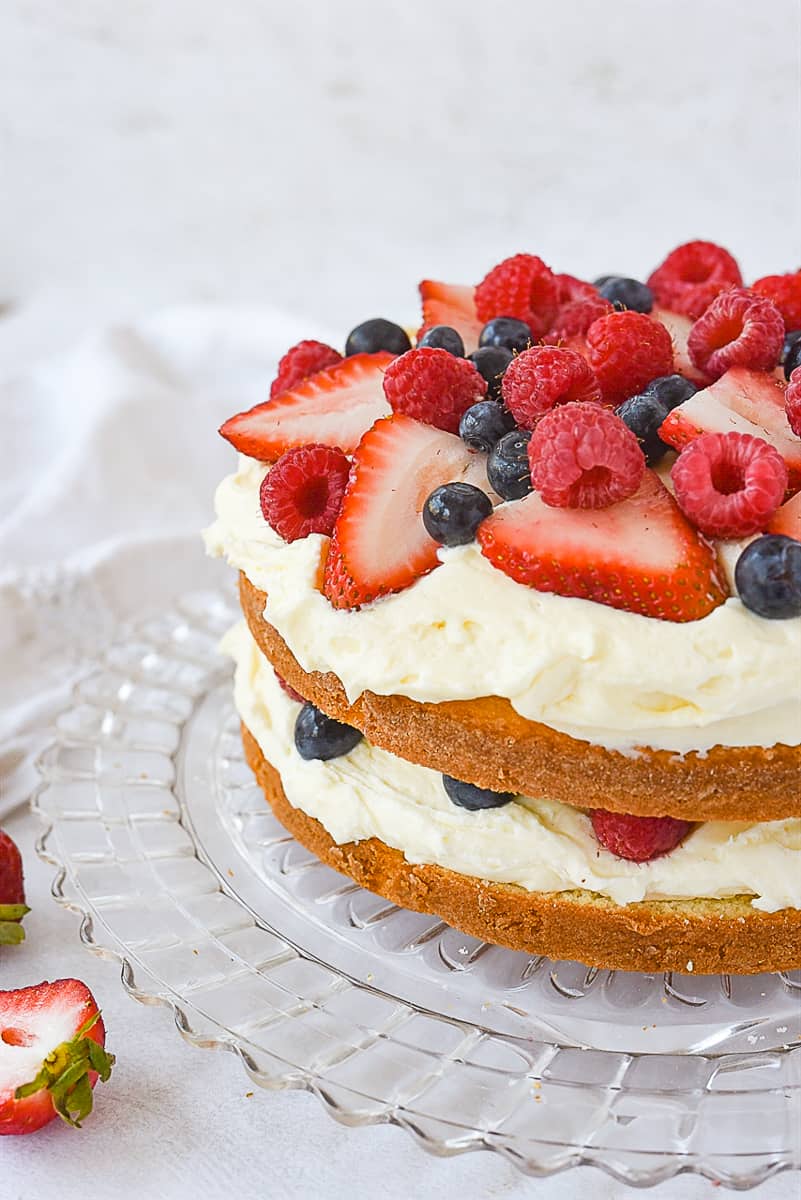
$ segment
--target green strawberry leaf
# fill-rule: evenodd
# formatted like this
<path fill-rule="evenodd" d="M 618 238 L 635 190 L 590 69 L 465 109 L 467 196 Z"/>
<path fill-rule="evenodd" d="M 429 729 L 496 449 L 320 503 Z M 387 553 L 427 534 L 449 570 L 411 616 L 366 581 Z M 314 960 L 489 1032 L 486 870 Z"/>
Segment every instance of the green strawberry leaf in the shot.
<path fill-rule="evenodd" d="M 93 1100 L 90 1072 L 94 1071 L 104 1083 L 110 1076 L 115 1058 L 93 1039 L 85 1036 L 101 1017 L 97 1011 L 81 1027 L 72 1039 L 61 1044 L 48 1055 L 34 1079 L 16 1089 L 15 1098 L 23 1099 L 45 1089 L 50 1093 L 55 1111 L 67 1123 L 75 1128 L 81 1128 L 81 1122 L 92 1112 Z"/>

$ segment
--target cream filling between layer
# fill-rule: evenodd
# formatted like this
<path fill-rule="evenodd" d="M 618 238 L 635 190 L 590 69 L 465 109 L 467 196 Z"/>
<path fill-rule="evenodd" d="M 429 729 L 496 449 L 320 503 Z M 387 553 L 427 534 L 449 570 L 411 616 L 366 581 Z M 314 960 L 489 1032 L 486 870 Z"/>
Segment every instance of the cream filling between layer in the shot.
<path fill-rule="evenodd" d="M 522 716 L 588 742 L 630 754 L 643 746 L 683 753 L 717 746 L 766 746 L 801 744 L 801 619 L 767 621 L 751 613 L 734 596 L 700 621 L 676 624 L 523 587 L 492 566 L 475 545 L 440 551 L 442 565 L 407 589 L 356 612 L 334 610 L 316 586 L 324 538 L 314 535 L 287 545 L 268 525 L 260 513 L 259 488 L 267 467 L 243 456 L 237 472 L 223 480 L 216 493 L 217 521 L 204 533 L 208 552 L 225 558 L 268 596 L 264 617 L 277 629 L 305 671 L 335 671 L 352 703 L 364 690 L 433 702 L 497 695 L 507 698 Z"/>
<path fill-rule="evenodd" d="M 801 908 L 801 819 L 767 822 L 707 822 L 695 828 L 674 852 L 646 864 L 627 863 L 598 845 L 586 814 L 559 802 L 522 797 L 500 808 L 472 813 L 456 807 L 446 795 L 439 774 L 362 742 L 346 756 L 326 762 L 302 760 L 294 746 L 294 724 L 300 706 L 284 694 L 268 661 L 259 650 L 243 621 L 226 634 L 222 648 L 236 660 L 235 699 L 237 710 L 269 762 L 279 771 L 288 803 L 319 821 L 337 844 L 374 837 L 401 851 L 411 864 L 433 864 L 485 880 L 516 885 L 530 891 L 563 891 L 586 888 L 621 905 L 645 900 L 753 895 L 753 907 L 770 912 L 785 908 Z"/>

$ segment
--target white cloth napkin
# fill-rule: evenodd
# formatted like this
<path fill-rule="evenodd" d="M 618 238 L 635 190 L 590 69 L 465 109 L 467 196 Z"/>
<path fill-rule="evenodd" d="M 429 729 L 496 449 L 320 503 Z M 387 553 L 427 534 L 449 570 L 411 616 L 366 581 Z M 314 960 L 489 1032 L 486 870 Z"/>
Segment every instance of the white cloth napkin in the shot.
<path fill-rule="evenodd" d="M 67 703 L 75 678 L 124 623 L 140 611 L 165 604 L 184 591 L 220 578 L 205 557 L 198 531 L 212 519 L 213 488 L 234 462 L 234 452 L 215 432 L 225 418 L 266 398 L 279 356 L 301 337 L 331 337 L 270 309 L 183 308 L 167 311 L 129 326 L 107 329 L 89 337 L 67 356 L 21 374 L 0 376 L 0 638 L 0 817 L 29 797 L 36 783 L 33 759 L 46 741 L 51 721 Z"/>

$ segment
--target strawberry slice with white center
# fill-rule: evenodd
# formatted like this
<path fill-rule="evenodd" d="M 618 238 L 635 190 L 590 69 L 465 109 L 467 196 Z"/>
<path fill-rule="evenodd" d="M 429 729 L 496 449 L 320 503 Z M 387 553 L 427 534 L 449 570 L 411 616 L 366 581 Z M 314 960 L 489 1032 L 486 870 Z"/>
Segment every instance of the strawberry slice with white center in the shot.
<path fill-rule="evenodd" d="M 709 379 L 693 363 L 690 357 L 687 345 L 689 335 L 693 322 L 690 318 L 683 314 L 655 306 L 650 313 L 651 318 L 659 322 L 665 327 L 670 335 L 673 346 L 674 368 L 676 372 L 696 383 L 704 386 Z"/>
<path fill-rule="evenodd" d="M 796 495 L 779 507 L 767 526 L 767 530 L 772 533 L 783 534 L 801 542 L 801 490 Z"/>
<path fill-rule="evenodd" d="M 713 551 L 683 516 L 672 496 L 654 473 L 648 470 L 635 495 L 601 510 L 549 507 L 536 492 L 499 507 L 479 527 L 478 538 L 483 554 L 499 569 L 518 582 L 544 592 L 590 600 L 616 608 L 674 622 L 686 622 L 702 618 L 726 598 Z"/>
<path fill-rule="evenodd" d="M 311 443 L 337 447 L 347 454 L 354 451 L 362 435 L 377 419 L 390 411 L 383 392 L 383 372 L 394 356 L 385 352 L 370 354 L 357 354 L 311 376 L 269 401 L 231 418 L 218 431 L 241 453 L 264 462 L 273 462 L 290 448 Z"/>
<path fill-rule="evenodd" d="M 438 543 L 427 533 L 422 520 L 423 505 L 432 491 L 443 483 L 476 479 L 480 473 L 475 461 L 484 457 L 470 453 L 460 438 L 401 414 L 380 420 L 365 434 L 356 452 L 349 483 L 335 529 L 335 543 L 338 551 L 337 570 L 327 573 L 324 588 L 336 607 L 357 607 L 389 593 L 402 590 L 438 565 Z M 343 574 L 347 579 L 347 589 L 342 586 Z"/>
<path fill-rule="evenodd" d="M 474 299 L 474 286 L 456 285 L 430 280 L 424 280 L 418 285 L 422 300 L 423 322 L 418 337 L 418 341 L 425 329 L 437 325 L 445 325 L 457 330 L 463 338 L 466 354 L 471 354 L 478 346 L 478 339 L 484 323 L 477 316 Z"/>
<path fill-rule="evenodd" d="M 754 371 L 743 367 L 733 367 L 713 384 L 689 398 L 670 413 L 659 429 L 659 436 L 675 449 L 681 449 L 704 432 L 741 432 L 762 438 L 777 449 L 788 465 L 789 491 L 794 492 L 801 488 L 801 441 L 790 428 L 785 409 L 785 387 L 770 373 Z"/>

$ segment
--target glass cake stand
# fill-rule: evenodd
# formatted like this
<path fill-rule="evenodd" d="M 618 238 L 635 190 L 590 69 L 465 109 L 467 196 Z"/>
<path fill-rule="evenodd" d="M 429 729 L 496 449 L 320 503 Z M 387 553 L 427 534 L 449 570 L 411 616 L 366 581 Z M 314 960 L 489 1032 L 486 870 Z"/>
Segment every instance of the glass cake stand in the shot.
<path fill-rule="evenodd" d="M 691 1171 L 732 1187 L 747 1188 L 782 1170 L 801 1167 L 801 972 L 748 977 L 698 977 L 601 971 L 504 950 L 463 935 L 435 918 L 402 910 L 328 869 L 291 838 L 272 815 L 243 758 L 227 666 L 216 652 L 217 639 L 238 614 L 226 596 L 196 592 L 127 632 L 82 679 L 39 764 L 43 779 L 34 803 L 45 824 L 39 854 L 58 869 L 52 889 L 57 901 L 81 915 L 80 936 L 87 948 L 122 962 L 122 982 L 133 998 L 170 1005 L 181 1034 L 195 1045 L 234 1050 L 254 1082 L 270 1088 L 301 1087 L 314 1091 L 334 1117 L 348 1124 L 396 1122 L 430 1150 L 445 1154 L 481 1149 L 498 1152 L 524 1171 L 542 1177 L 578 1164 L 593 1164 L 629 1184 L 648 1185 Z"/>

